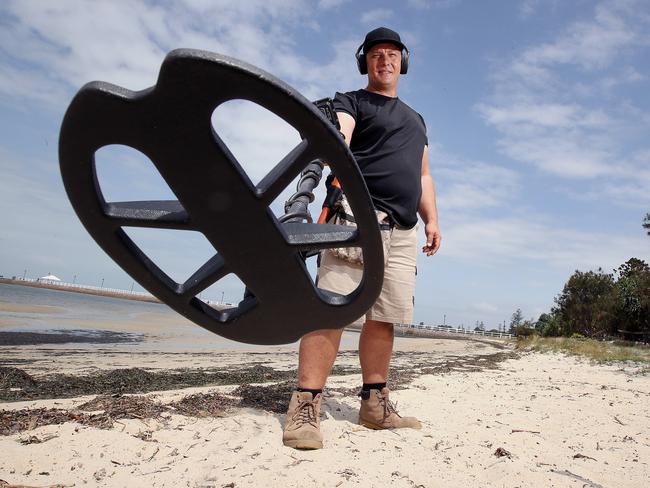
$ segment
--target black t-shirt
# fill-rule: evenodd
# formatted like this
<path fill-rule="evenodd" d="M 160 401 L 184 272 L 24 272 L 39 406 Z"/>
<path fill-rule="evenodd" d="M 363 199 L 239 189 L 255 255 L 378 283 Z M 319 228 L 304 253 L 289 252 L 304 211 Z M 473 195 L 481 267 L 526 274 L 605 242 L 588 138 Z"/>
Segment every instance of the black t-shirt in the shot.
<path fill-rule="evenodd" d="M 350 143 L 350 148 L 364 177 L 375 207 L 389 214 L 398 225 L 408 228 L 413 227 L 417 222 L 417 212 L 421 194 L 421 171 L 424 146 L 428 144 L 425 123 L 421 116 L 398 98 L 392 98 L 362 90 L 335 94 L 334 107 L 337 112 L 345 112 L 352 116 L 356 122 Z"/>

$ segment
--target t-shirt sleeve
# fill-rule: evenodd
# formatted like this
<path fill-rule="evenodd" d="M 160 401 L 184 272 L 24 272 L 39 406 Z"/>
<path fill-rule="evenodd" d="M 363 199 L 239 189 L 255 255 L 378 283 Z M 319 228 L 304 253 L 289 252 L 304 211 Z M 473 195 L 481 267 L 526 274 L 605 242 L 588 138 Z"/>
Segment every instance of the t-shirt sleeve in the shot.
<path fill-rule="evenodd" d="M 422 122 L 424 129 L 425 142 L 425 146 L 428 146 L 428 140 L 426 124 L 422 115 L 418 113 L 418 115 L 420 118 Z"/>
<path fill-rule="evenodd" d="M 356 122 L 357 117 L 357 113 L 358 103 L 355 97 L 350 93 L 344 93 L 336 92 L 333 103 L 335 112 L 343 112 L 347 113 L 355 119 Z"/>

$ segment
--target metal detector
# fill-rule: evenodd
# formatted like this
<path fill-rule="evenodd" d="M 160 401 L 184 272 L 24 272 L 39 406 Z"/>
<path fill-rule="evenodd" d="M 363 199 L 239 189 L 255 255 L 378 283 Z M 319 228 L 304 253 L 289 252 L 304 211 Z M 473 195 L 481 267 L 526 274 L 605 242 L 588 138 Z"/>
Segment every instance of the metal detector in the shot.
<path fill-rule="evenodd" d="M 75 95 L 63 119 L 59 143 L 60 167 L 66 192 L 82 224 L 105 252 L 146 290 L 194 323 L 228 339 L 255 344 L 289 344 L 312 330 L 342 327 L 364 314 L 380 294 L 383 278 L 383 252 L 378 225 L 368 191 L 354 159 L 340 134 L 313 104 L 288 85 L 256 67 L 228 57 L 204 51 L 181 49 L 168 54 L 162 65 L 156 86 L 137 92 L 103 82 L 88 83 Z M 302 140 L 255 186 L 211 125 L 211 115 L 218 105 L 233 99 L 245 99 L 269 110 L 296 129 Z M 281 223 L 268 206 L 312 161 L 326 160 L 343 185 L 359 228 L 313 223 L 292 217 Z M 106 202 L 102 194 L 96 172 L 94 156 L 98 149 L 111 144 L 127 145 L 145 154 L 153 163 L 178 200 L 161 201 Z M 176 283 L 123 232 L 125 227 L 147 227 L 201 232 L 215 249 L 215 254 L 183 283 Z M 316 288 L 303 260 L 305 253 L 343 246 L 362 247 L 365 265 L 360 286 L 348 295 L 339 295 Z M 247 296 L 235 307 L 219 311 L 198 298 L 199 293 L 230 273 L 234 273 L 247 286 Z"/>

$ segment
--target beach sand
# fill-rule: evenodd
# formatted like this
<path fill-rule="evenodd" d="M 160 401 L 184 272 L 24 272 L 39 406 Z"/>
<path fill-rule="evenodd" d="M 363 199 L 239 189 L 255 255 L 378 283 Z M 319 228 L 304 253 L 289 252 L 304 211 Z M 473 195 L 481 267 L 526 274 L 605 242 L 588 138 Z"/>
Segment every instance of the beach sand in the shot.
<path fill-rule="evenodd" d="M 321 416 L 325 448 L 315 451 L 297 451 L 281 444 L 283 414 L 252 408 L 234 407 L 217 416 L 183 416 L 169 409 L 156 418 L 120 419 L 107 430 L 74 422 L 39 427 L 0 437 L 0 479 L 11 485 L 46 486 L 92 486 L 285 487 L 304 486 L 341 487 L 359 486 L 430 487 L 647 487 L 650 476 L 650 377 L 633 364 L 599 365 L 575 357 L 534 353 L 512 353 L 497 346 L 473 341 L 405 338 L 398 340 L 394 369 L 407 372 L 410 366 L 422 373 L 391 393 L 399 411 L 422 419 L 423 430 L 372 431 L 356 424 L 359 400 L 354 393 L 360 384 L 359 372 L 330 377 Z M 54 370 L 80 373 L 135 365 L 157 372 L 178 368 L 232 367 L 255 363 L 286 371 L 296 369 L 296 347 L 257 349 L 252 351 L 181 352 L 129 350 L 126 346 L 112 348 L 80 348 L 68 347 L 25 346 L 3 348 L 2 363 L 19 367 L 35 377 L 45 377 Z M 74 410 L 92 396 L 0 403 L 4 416 L 21 409 L 43 407 Z M 146 397 L 165 405 L 196 393 L 232 394 L 237 384 L 148 393 Z M 358 367 L 354 349 L 342 351 L 336 364 Z"/>

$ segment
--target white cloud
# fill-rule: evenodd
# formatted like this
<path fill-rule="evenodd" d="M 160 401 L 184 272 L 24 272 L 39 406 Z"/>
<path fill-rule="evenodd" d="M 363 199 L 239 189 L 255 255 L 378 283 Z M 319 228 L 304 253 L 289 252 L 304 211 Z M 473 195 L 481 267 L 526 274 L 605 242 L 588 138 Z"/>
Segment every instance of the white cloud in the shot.
<path fill-rule="evenodd" d="M 0 31 L 0 39 L 6 52 L 19 54 L 0 66 L 0 96 L 8 103 L 23 106 L 25 100 L 45 104 L 50 103 L 60 106 L 69 100 L 72 92 L 90 80 L 102 80 L 134 90 L 153 85 L 165 54 L 175 47 L 191 47 L 216 51 L 242 59 L 269 71 L 297 87 L 311 100 L 334 95 L 334 91 L 358 88 L 360 76 L 355 73 L 354 53 L 356 41 L 342 40 L 333 45 L 333 58 L 326 65 L 297 55 L 290 32 L 308 5 L 301 0 L 239 2 L 188 0 L 165 9 L 140 2 L 94 2 L 91 7 L 73 0 L 57 2 L 46 8 L 30 2 L 9 2 L 5 9 L 16 18 L 9 29 Z M 256 181 L 287 152 L 280 154 L 283 149 L 295 146 L 295 138 L 282 129 L 283 125 L 248 110 L 233 114 L 226 109 L 224 113 L 229 114 L 226 137 Z"/>
<path fill-rule="evenodd" d="M 407 0 L 407 4 L 411 7 L 417 9 L 422 9 L 422 10 L 431 8 L 444 9 L 452 7 L 460 3 L 460 0 Z"/>
<path fill-rule="evenodd" d="M 639 15 L 638 9 L 643 3 L 632 0 L 621 2 L 603 1 L 595 7 L 591 18 L 572 23 L 553 40 L 523 49 L 519 54 L 495 67 L 492 75 L 494 91 L 488 99 L 476 105 L 476 109 L 487 124 L 499 131 L 498 147 L 513 160 L 534 166 L 545 172 L 564 178 L 590 180 L 603 191 L 617 195 L 616 202 L 623 202 L 625 190 L 636 186 L 640 166 L 631 161 L 628 147 L 648 147 L 642 132 L 647 133 L 650 123 L 641 107 L 633 107 L 627 97 L 615 91 L 619 85 L 644 82 L 646 78 L 641 71 L 646 68 L 638 63 L 650 44 L 649 16 Z M 538 2 L 524 2 L 521 7 L 531 13 Z M 637 193 L 627 192 L 628 200 L 639 200 Z"/>
<path fill-rule="evenodd" d="M 552 224 L 550 219 L 539 215 L 530 215 L 525 218 L 521 217 L 486 218 L 465 218 L 449 223 L 444 227 L 445 246 L 441 251 L 446 256 L 469 262 L 496 267 L 503 265 L 513 265 L 519 262 L 536 262 L 542 265 L 565 271 L 568 275 L 576 269 L 586 270 L 598 268 L 613 269 L 631 257 L 648 258 L 647 239 L 640 231 L 638 236 L 621 236 L 603 232 L 590 232 L 558 227 Z"/>
<path fill-rule="evenodd" d="M 290 30 L 301 20 L 309 21 L 307 3 L 301 0 L 235 2 L 190 0 L 167 8 L 141 2 L 120 2 L 98 1 L 91 4 L 72 0 L 56 2 L 43 9 L 42 4 L 30 2 L 8 2 L 4 9 L 16 20 L 6 24 L 0 32 L 0 39 L 7 57 L 0 69 L 0 89 L 6 98 L 31 96 L 39 100 L 48 92 L 68 92 L 91 80 L 104 80 L 135 90 L 145 88 L 155 83 L 157 71 L 166 53 L 175 48 L 187 47 L 219 52 L 245 60 L 292 82 L 302 82 L 302 70 L 315 71 L 316 65 L 296 54 Z"/>
<path fill-rule="evenodd" d="M 559 128 L 580 127 L 606 127 L 610 121 L 608 116 L 601 109 L 595 110 L 588 110 L 574 103 L 569 104 L 547 103 L 541 103 L 515 104 L 508 106 L 490 106 L 483 104 L 478 105 L 478 110 L 490 124 L 512 130 L 523 124 L 535 126 Z"/>
<path fill-rule="evenodd" d="M 628 22 L 627 14 L 633 13 L 624 9 L 619 10 L 615 2 L 604 2 L 597 6 L 594 18 L 588 21 L 575 22 L 567 31 L 554 42 L 544 44 L 527 50 L 522 57 L 522 62 L 536 66 L 547 66 L 557 64 L 575 64 L 588 69 L 602 68 L 607 66 L 620 56 L 621 51 L 635 45 L 647 43 L 649 37 L 635 25 Z"/>
<path fill-rule="evenodd" d="M 339 7 L 344 4 L 349 2 L 349 0 L 319 0 L 318 5 L 319 8 L 327 10 L 327 9 L 331 9 Z"/>
<path fill-rule="evenodd" d="M 519 12 L 521 17 L 526 19 L 534 15 L 539 7 L 540 0 L 522 0 L 519 6 Z"/>
<path fill-rule="evenodd" d="M 495 305 L 485 302 L 481 302 L 471 305 L 472 309 L 478 312 L 489 313 L 494 313 L 499 311 L 499 307 Z"/>
<path fill-rule="evenodd" d="M 614 156 L 606 150 L 597 148 L 599 141 L 594 141 L 594 145 L 584 146 L 582 141 L 578 140 L 570 135 L 561 135 L 556 134 L 549 136 L 521 137 L 509 136 L 501 140 L 499 144 L 503 151 L 514 160 L 524 161 L 535 165 L 544 171 L 561 177 L 585 179 L 591 179 L 617 173 L 619 165 Z"/>
<path fill-rule="evenodd" d="M 520 178 L 516 172 L 502 166 L 482 162 L 466 161 L 448 154 L 437 147 L 430 145 L 429 152 L 430 165 L 438 188 L 438 205 L 442 213 L 464 211 L 462 212 L 478 211 L 503 206 L 517 198 L 520 191 Z"/>
<path fill-rule="evenodd" d="M 396 18 L 395 14 L 392 10 L 384 8 L 379 8 L 365 12 L 361 17 L 361 22 L 366 25 L 371 25 L 380 24 L 386 21 Z"/>

